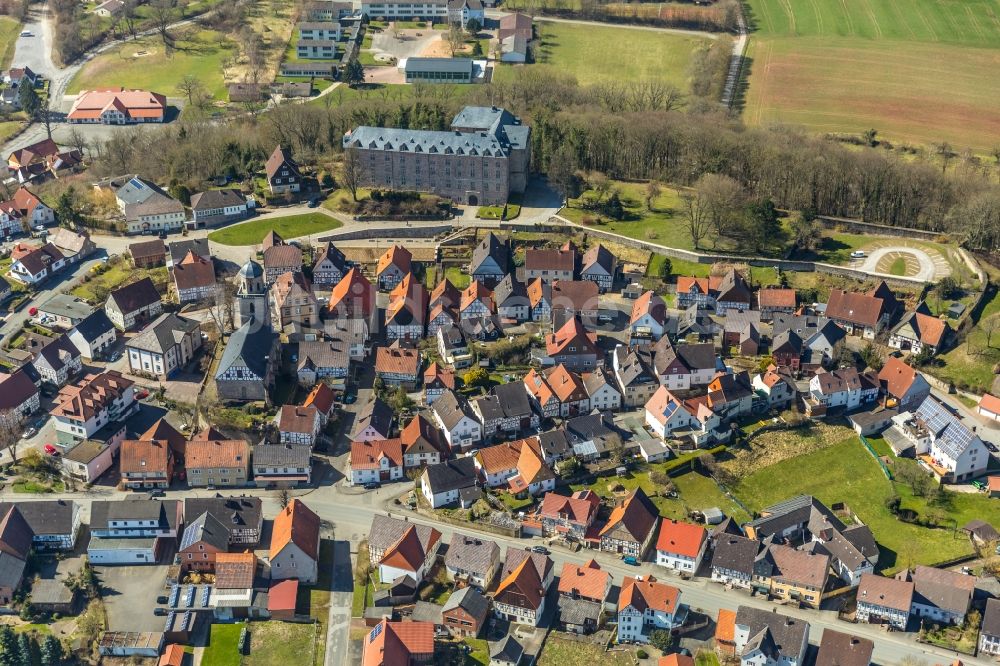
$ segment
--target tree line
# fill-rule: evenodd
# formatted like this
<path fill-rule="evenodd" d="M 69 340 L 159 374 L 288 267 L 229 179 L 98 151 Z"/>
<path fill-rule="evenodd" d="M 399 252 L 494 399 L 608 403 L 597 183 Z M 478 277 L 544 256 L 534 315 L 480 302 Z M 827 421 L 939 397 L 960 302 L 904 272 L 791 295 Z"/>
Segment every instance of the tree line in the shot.
<path fill-rule="evenodd" d="M 278 143 L 291 148 L 300 161 L 329 167 L 340 160 L 344 133 L 360 125 L 446 130 L 454 114 L 465 104 L 496 105 L 509 109 L 532 127 L 532 169 L 548 176 L 550 184 L 566 193 L 579 173 L 600 172 L 613 179 L 654 180 L 689 188 L 710 174 L 726 180 L 713 182 L 715 192 L 738 189 L 741 202 L 772 202 L 778 208 L 808 211 L 808 216 L 825 215 L 855 218 L 874 223 L 952 233 L 970 249 L 994 252 L 1000 249 L 1000 159 L 996 164 L 968 155 L 945 171 L 927 155 L 905 160 L 885 149 L 845 145 L 789 127 L 749 128 L 725 112 L 714 99 L 723 59 L 707 50 L 703 66 L 691 74 L 692 92 L 683 92 L 662 81 L 612 82 L 582 87 L 573 77 L 545 68 L 523 68 L 509 81 L 471 86 L 457 94 L 452 87 L 417 86 L 363 90 L 349 96 L 335 91 L 313 104 L 284 104 L 257 117 L 217 124 L 194 118 L 157 129 L 145 128 L 122 132 L 90 150 L 96 173 L 107 175 L 137 171 L 163 182 L 179 181 L 195 188 L 206 180 L 223 175 L 249 179 Z"/>

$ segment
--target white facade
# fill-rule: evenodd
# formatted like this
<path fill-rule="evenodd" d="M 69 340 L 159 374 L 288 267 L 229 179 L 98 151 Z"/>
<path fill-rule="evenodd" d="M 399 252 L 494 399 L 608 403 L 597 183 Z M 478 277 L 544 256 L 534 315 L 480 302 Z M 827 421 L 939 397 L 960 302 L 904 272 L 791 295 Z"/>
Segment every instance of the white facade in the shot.
<path fill-rule="evenodd" d="M 641 611 L 630 605 L 619 611 L 618 616 L 618 636 L 619 642 L 632 643 L 648 643 L 648 633 L 657 629 L 671 630 L 675 625 L 675 615 L 664 610 L 654 610 L 648 607 Z"/>
<path fill-rule="evenodd" d="M 177 212 L 140 215 L 133 219 L 127 221 L 127 233 L 133 234 L 151 231 L 175 231 L 181 229 L 186 219 L 186 213 L 182 210 Z"/>
<path fill-rule="evenodd" d="M 684 573 L 694 574 L 700 565 L 704 555 L 707 545 L 707 539 L 701 543 L 701 546 L 695 558 L 689 556 L 662 550 L 656 550 L 656 564 L 665 568 Z"/>
<path fill-rule="evenodd" d="M 67 333 L 69 339 L 85 359 L 92 360 L 97 357 L 106 349 L 113 345 L 117 338 L 117 330 L 113 328 L 103 333 L 95 339 L 91 341 L 86 340 L 80 332 L 74 328 Z"/>
<path fill-rule="evenodd" d="M 618 411 L 621 407 L 622 395 L 610 382 L 606 382 L 597 389 L 589 394 L 590 406 L 590 410 L 609 411 Z"/>
<path fill-rule="evenodd" d="M 496 615 L 511 622 L 533 626 L 537 626 L 541 616 L 544 612 L 546 599 L 543 595 L 538 609 L 530 609 L 494 601 L 493 608 Z"/>
<path fill-rule="evenodd" d="M 440 428 L 444 433 L 445 437 L 452 449 L 465 449 L 473 446 L 482 441 L 482 425 L 476 420 L 464 414 L 461 419 L 456 423 L 454 428 L 448 429 L 435 411 L 434 413 L 435 420 Z"/>

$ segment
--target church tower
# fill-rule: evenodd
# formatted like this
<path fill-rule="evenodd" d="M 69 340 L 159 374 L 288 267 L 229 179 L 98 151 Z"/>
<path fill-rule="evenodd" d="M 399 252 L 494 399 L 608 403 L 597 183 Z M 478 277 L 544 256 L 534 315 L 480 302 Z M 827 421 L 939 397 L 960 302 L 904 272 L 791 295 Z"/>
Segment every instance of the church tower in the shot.
<path fill-rule="evenodd" d="M 236 301 L 234 310 L 235 328 L 239 328 L 252 319 L 270 325 L 270 310 L 268 304 L 268 294 L 262 266 L 251 259 L 242 266 L 237 276 L 237 286 Z"/>

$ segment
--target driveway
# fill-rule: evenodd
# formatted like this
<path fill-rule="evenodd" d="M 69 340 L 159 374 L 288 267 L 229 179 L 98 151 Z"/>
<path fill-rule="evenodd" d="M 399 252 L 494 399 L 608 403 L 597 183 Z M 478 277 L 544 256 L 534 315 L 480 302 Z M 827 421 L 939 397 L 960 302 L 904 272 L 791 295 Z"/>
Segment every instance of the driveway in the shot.
<path fill-rule="evenodd" d="M 169 593 L 164 586 L 168 567 L 164 565 L 154 566 L 94 566 L 101 583 L 102 596 L 105 606 L 108 619 L 109 631 L 123 631 L 146 632 L 163 630 L 165 618 L 153 615 L 157 597 Z"/>
<path fill-rule="evenodd" d="M 398 60 L 405 58 L 420 56 L 434 42 L 440 38 L 441 32 L 427 29 L 416 30 L 410 29 L 400 31 L 400 39 L 394 37 L 391 30 L 386 29 L 377 33 L 373 33 L 372 46 L 373 51 L 386 53 L 392 55 Z"/>
<path fill-rule="evenodd" d="M 899 246 L 888 246 L 874 249 L 862 260 L 851 260 L 850 266 L 872 274 L 884 274 L 886 270 L 885 258 L 895 259 L 899 257 L 903 258 L 907 265 L 906 276 L 928 282 L 932 282 L 950 274 L 951 270 L 944 258 L 940 256 L 940 264 L 925 251 L 918 248 Z"/>

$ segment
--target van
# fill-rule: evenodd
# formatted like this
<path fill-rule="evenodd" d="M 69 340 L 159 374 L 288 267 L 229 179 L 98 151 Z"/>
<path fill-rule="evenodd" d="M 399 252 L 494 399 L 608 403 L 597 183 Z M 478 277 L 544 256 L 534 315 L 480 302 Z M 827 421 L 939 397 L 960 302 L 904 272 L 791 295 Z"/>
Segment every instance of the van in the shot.
<path fill-rule="evenodd" d="M 853 259 L 857 259 L 864 258 L 866 257 L 866 253 L 864 251 L 860 250 L 856 250 L 851 252 L 850 257 Z"/>

